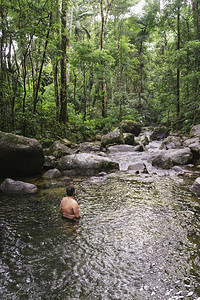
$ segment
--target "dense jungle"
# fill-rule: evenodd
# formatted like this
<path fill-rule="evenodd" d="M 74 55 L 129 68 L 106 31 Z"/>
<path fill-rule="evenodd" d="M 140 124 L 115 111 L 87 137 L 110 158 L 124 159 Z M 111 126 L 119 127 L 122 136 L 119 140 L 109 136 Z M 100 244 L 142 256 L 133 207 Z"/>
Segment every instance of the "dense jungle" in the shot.
<path fill-rule="evenodd" d="M 85 1 L 79 0 L 40 0 L 36 1 L 22 0 L 1 0 L 0 9 L 0 130 L 30 137 L 35 137 L 41 142 L 59 137 L 66 137 L 73 141 L 80 142 L 93 138 L 97 133 L 106 133 L 116 127 L 122 119 L 128 119 L 140 122 L 142 126 L 157 125 L 166 125 L 173 130 L 180 130 L 187 133 L 192 126 L 200 123 L 200 6 L 198 0 L 169 0 L 165 1 L 153 0 L 139 2 L 135 0 L 92 0 Z"/>

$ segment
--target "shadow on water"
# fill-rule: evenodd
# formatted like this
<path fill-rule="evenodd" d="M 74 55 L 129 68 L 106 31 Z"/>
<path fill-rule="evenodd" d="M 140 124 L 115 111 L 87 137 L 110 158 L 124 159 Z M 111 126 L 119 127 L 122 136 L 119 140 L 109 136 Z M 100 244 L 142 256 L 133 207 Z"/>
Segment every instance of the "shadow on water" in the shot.
<path fill-rule="evenodd" d="M 61 199 L 65 194 L 65 186 L 57 186 L 41 189 L 37 195 L 31 196 L 1 196 L 0 218 L 1 224 L 0 232 L 1 236 L 0 245 L 1 256 L 0 273 L 0 299 L 80 299 L 87 300 L 102 299 L 139 299 L 196 299 L 200 298 L 199 281 L 199 214 L 200 206 L 198 200 L 185 188 L 184 184 L 167 177 L 153 177 L 144 179 L 126 174 L 114 176 L 101 185 L 93 184 L 87 179 L 76 179 L 73 183 L 77 191 L 77 198 L 83 218 L 78 222 L 71 222 L 62 218 L 59 213 L 59 204 Z"/>

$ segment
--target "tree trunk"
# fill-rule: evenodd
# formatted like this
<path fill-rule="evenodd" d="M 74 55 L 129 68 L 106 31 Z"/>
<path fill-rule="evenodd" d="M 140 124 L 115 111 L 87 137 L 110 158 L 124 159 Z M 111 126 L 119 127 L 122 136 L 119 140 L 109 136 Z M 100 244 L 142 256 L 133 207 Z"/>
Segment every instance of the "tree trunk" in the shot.
<path fill-rule="evenodd" d="M 104 46 L 104 37 L 108 20 L 111 7 L 114 1 L 115 0 L 107 1 L 107 3 L 108 5 L 104 16 L 104 0 L 102 0 L 100 1 L 101 13 L 101 25 L 100 44 L 100 50 L 103 50 Z M 105 119 L 107 116 L 107 90 L 105 76 L 105 65 L 104 61 L 101 62 L 102 66 L 102 74 L 100 86 L 100 90 L 99 92 L 101 100 L 102 106 L 102 115 Z"/>
<path fill-rule="evenodd" d="M 67 44 L 66 23 L 67 1 L 63 0 L 62 0 L 62 4 L 61 21 L 61 50 L 62 54 L 61 63 L 61 79 L 60 98 L 60 103 L 61 107 L 60 108 L 60 112 L 59 121 L 64 123 L 64 124 L 68 121 L 67 106 L 67 61 L 66 54 Z"/>
<path fill-rule="evenodd" d="M 44 48 L 42 61 L 41 64 L 39 73 L 38 80 L 36 88 L 34 101 L 33 106 L 33 111 L 35 114 L 36 110 L 36 106 L 38 101 L 38 95 L 41 79 L 43 67 L 45 60 L 47 48 L 49 37 L 50 32 L 51 28 L 52 14 L 52 12 L 50 12 L 49 20 L 49 24 L 47 32 L 45 44 Z"/>
<path fill-rule="evenodd" d="M 52 60 L 53 77 L 54 85 L 54 94 L 56 106 L 56 117 L 58 121 L 59 118 L 59 101 L 60 103 L 58 88 L 58 62 L 55 62 L 55 64 Z"/>
<path fill-rule="evenodd" d="M 176 78 L 177 82 L 176 90 L 177 102 L 177 118 L 179 118 L 180 114 L 180 70 L 178 66 L 177 69 L 177 80 Z M 181 49 L 180 48 L 180 6 L 178 6 L 177 21 L 177 50 Z"/>

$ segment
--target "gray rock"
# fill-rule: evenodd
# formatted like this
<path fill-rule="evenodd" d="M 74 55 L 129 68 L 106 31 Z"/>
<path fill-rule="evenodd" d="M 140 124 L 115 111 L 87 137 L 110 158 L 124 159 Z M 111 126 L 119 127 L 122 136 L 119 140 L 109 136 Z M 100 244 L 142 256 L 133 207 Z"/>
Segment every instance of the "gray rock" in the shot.
<path fill-rule="evenodd" d="M 32 184 L 20 181 L 16 181 L 9 178 L 8 178 L 3 181 L 4 182 L 0 185 L 0 189 L 3 193 L 12 194 L 35 194 L 38 190 L 36 186 Z"/>
<path fill-rule="evenodd" d="M 169 137 L 165 138 L 161 145 L 160 149 L 166 149 L 164 150 L 173 149 L 178 149 L 180 148 L 182 144 L 180 139 L 179 137 L 171 136 L 167 136 Z"/>
<path fill-rule="evenodd" d="M 196 136 L 200 137 L 200 124 L 193 126 L 190 131 L 190 136 L 193 137 L 191 136 Z"/>
<path fill-rule="evenodd" d="M 55 158 L 59 158 L 63 156 L 72 154 L 73 152 L 73 150 L 72 150 L 67 146 L 63 144 L 63 143 L 59 141 L 55 141 L 51 147 L 50 147 L 48 151 L 48 155 L 51 155 L 57 157 Z"/>
<path fill-rule="evenodd" d="M 46 178 L 52 179 L 57 178 L 62 176 L 61 172 L 57 169 L 51 169 L 49 170 L 43 174 L 43 177 Z"/>
<path fill-rule="evenodd" d="M 128 170 L 134 171 L 134 172 L 138 174 L 139 173 L 145 173 L 147 172 L 145 164 L 141 162 L 137 162 L 131 165 L 129 165 Z"/>
<path fill-rule="evenodd" d="M 131 133 L 135 135 L 133 136 L 138 136 L 141 132 L 142 128 L 141 124 L 138 123 L 132 120 L 123 120 L 120 125 L 120 127 L 123 133 Z"/>
<path fill-rule="evenodd" d="M 67 169 L 68 170 L 72 171 L 71 170 L 77 174 L 82 175 L 93 175 L 103 171 L 111 171 L 120 169 L 118 163 L 114 162 L 111 160 L 109 158 L 93 154 L 83 153 L 77 153 L 79 154 L 69 155 L 61 158 L 58 163 L 58 168 L 63 174 L 68 175 Z"/>
<path fill-rule="evenodd" d="M 25 137 L 9 133 L 0 132 L 0 176 L 6 178 L 4 177 L 17 176 L 28 176 L 42 173 L 42 169 L 44 161 L 44 156 L 41 144 L 35 139 Z"/>
<path fill-rule="evenodd" d="M 125 143 L 123 135 L 119 129 L 115 129 L 115 130 L 107 134 L 102 137 L 101 142 L 102 147 L 106 147 L 107 145 L 118 144 L 123 144 Z"/>
<path fill-rule="evenodd" d="M 101 143 L 99 142 L 94 142 L 96 143 L 90 142 L 86 142 L 81 144 L 80 143 L 79 150 L 81 152 L 99 152 L 101 149 Z"/>
<path fill-rule="evenodd" d="M 200 154 L 200 137 L 193 137 L 195 138 L 186 139 L 183 143 L 183 144 L 185 147 L 189 147 L 191 150 Z"/>
<path fill-rule="evenodd" d="M 191 150 L 188 148 L 183 148 L 185 149 L 169 150 L 161 150 L 157 156 L 153 158 L 152 163 L 153 166 L 159 167 L 165 169 L 169 169 L 173 167 L 175 165 L 182 165 L 186 164 L 191 160 L 192 156 Z"/>
<path fill-rule="evenodd" d="M 200 196 L 200 177 L 196 178 L 196 179 L 193 184 L 191 188 L 191 191 L 198 196 Z"/>
<path fill-rule="evenodd" d="M 168 153 L 171 159 L 172 159 L 173 165 L 183 165 L 189 163 L 192 158 L 192 153 L 190 149 L 188 148 L 182 148 L 184 149 L 170 150 L 172 151 L 168 150 L 170 152 Z"/>
<path fill-rule="evenodd" d="M 172 159 L 164 152 L 159 154 L 152 160 L 152 165 L 155 167 L 163 168 L 164 169 L 168 169 L 172 168 L 173 164 Z"/>
<path fill-rule="evenodd" d="M 167 137 L 168 133 L 168 129 L 165 127 L 156 127 L 150 137 L 151 142 L 152 141 L 157 140 L 161 140 Z"/>
<path fill-rule="evenodd" d="M 125 145 L 120 145 L 110 146 L 107 148 L 107 152 L 110 153 L 126 152 L 131 152 L 135 151 L 135 147 L 134 146 L 123 144 Z"/>

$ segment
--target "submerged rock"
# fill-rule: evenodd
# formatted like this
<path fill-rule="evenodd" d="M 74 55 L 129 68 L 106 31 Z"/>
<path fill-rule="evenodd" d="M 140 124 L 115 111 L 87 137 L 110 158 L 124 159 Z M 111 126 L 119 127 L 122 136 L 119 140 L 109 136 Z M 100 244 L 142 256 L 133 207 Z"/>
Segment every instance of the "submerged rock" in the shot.
<path fill-rule="evenodd" d="M 198 196 L 200 196 L 200 177 L 198 177 L 194 182 L 191 188 L 191 191 Z"/>
<path fill-rule="evenodd" d="M 45 178 L 52 179 L 57 178 L 62 176 L 61 172 L 57 169 L 51 169 L 49 170 L 43 174 L 44 179 Z"/>
<path fill-rule="evenodd" d="M 8 178 L 4 180 L 4 181 L 0 186 L 0 191 L 4 192 L 2 193 L 15 194 L 35 194 L 38 190 L 36 186 L 32 184 L 20 181 L 16 181 L 9 178 Z"/>
<path fill-rule="evenodd" d="M 25 137 L 9 133 L 0 132 L 0 177 L 19 176 L 27 176 L 42 173 L 42 169 L 44 161 L 44 156 L 41 144 L 35 139 Z"/>
<path fill-rule="evenodd" d="M 69 172 L 65 172 L 69 170 L 75 172 L 76 174 L 83 175 L 93 175 L 103 171 L 111 171 L 120 169 L 118 163 L 114 162 L 108 158 L 94 154 L 94 155 L 86 153 L 79 153 L 77 154 L 65 156 L 60 159 L 58 163 L 58 168 L 63 174 L 67 174 Z"/>

